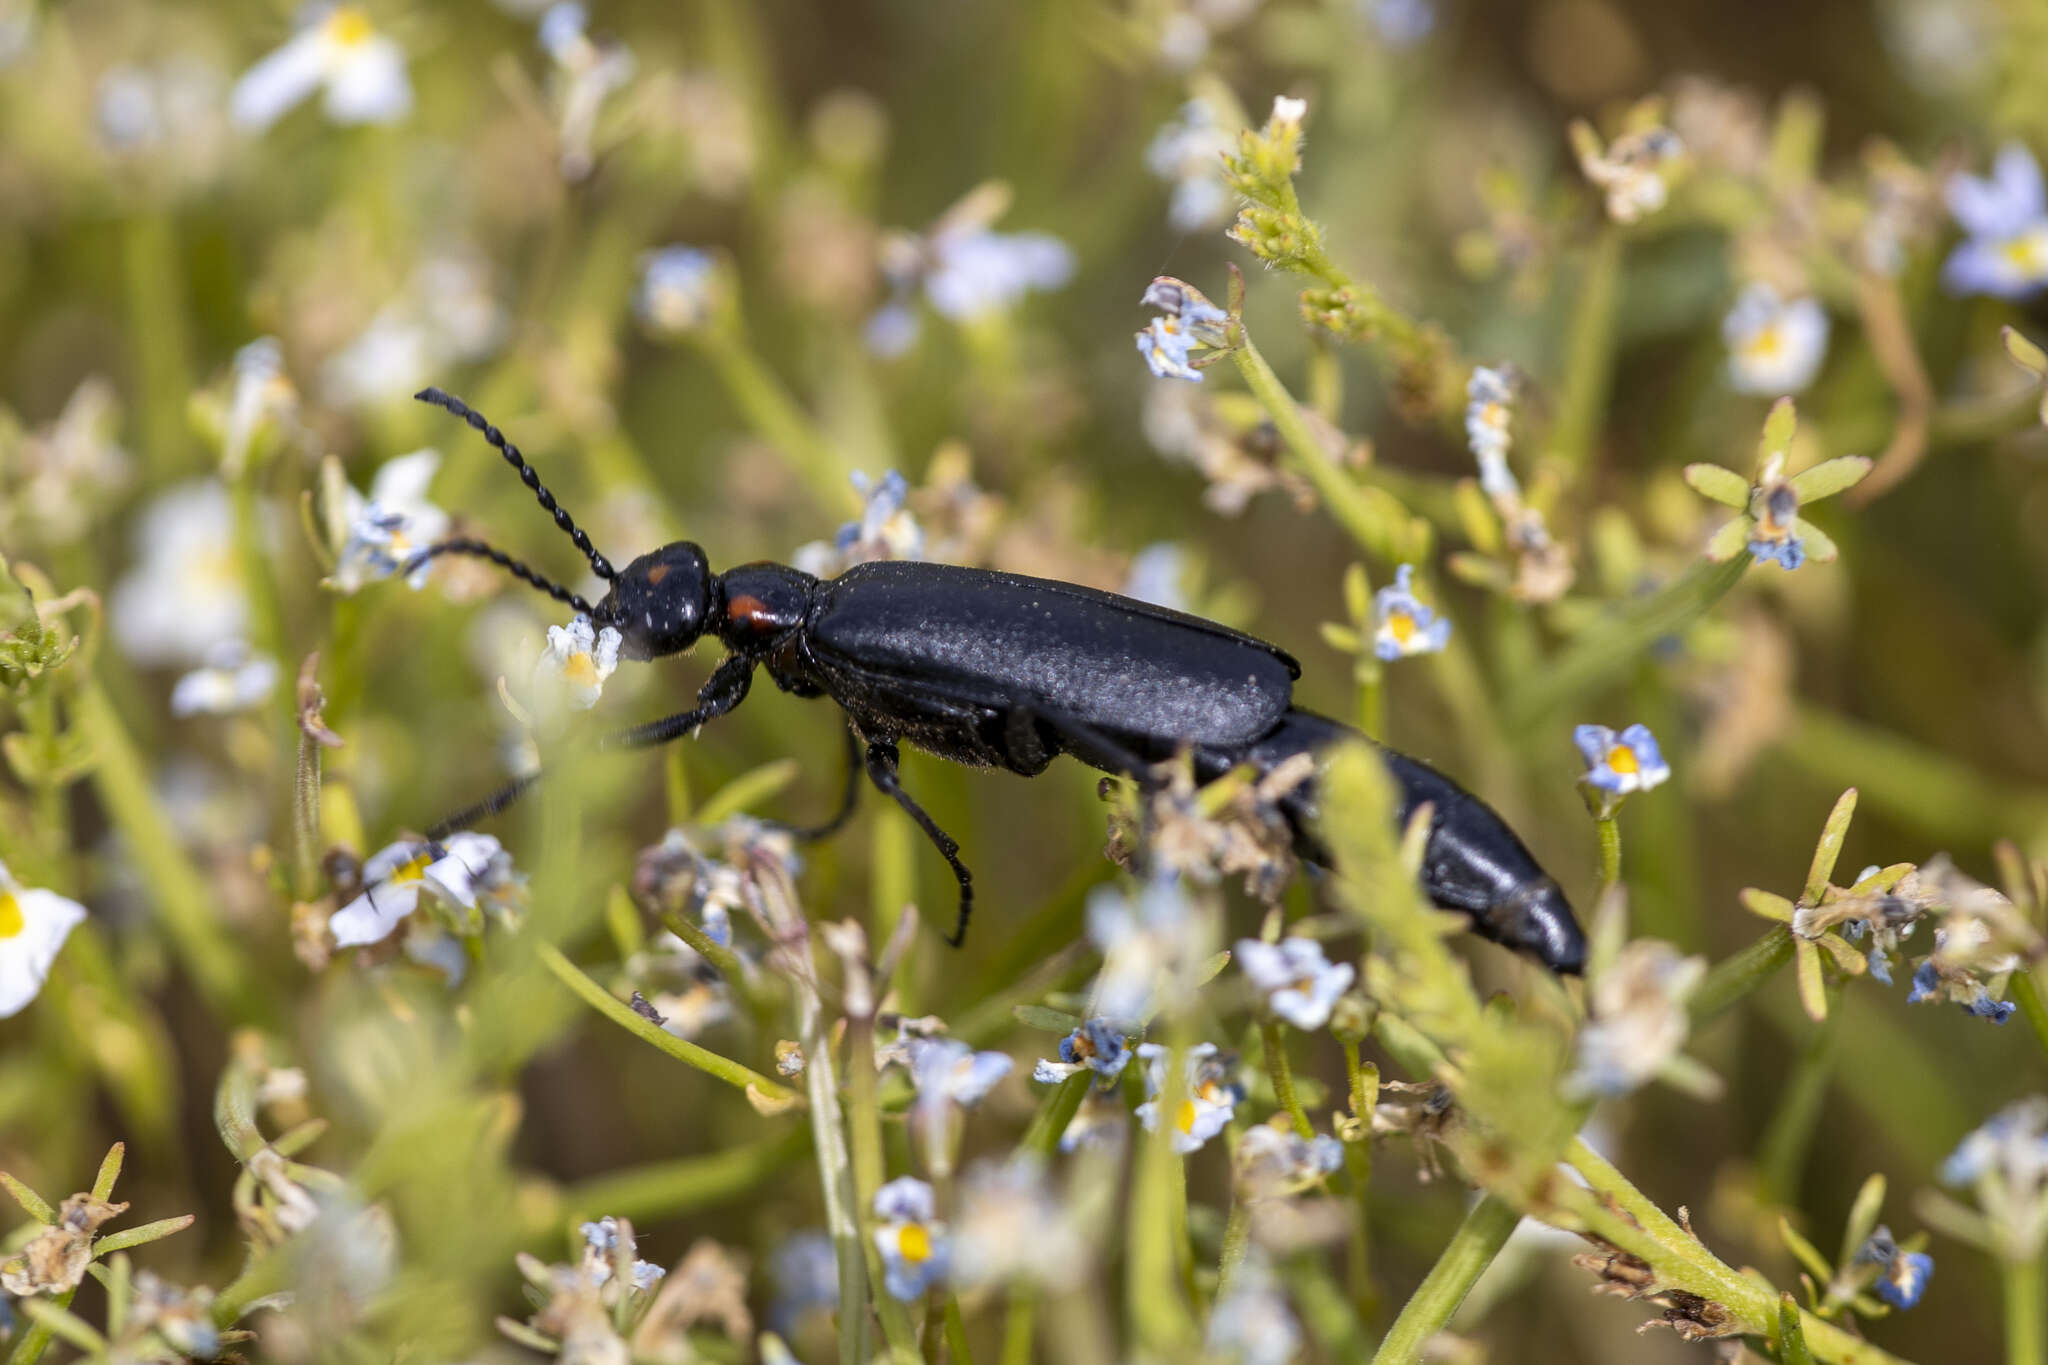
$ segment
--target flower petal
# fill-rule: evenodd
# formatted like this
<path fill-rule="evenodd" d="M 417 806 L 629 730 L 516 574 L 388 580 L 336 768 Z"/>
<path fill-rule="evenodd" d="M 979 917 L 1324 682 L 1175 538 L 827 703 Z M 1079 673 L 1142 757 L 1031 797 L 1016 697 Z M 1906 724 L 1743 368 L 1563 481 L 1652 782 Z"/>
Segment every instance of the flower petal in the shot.
<path fill-rule="evenodd" d="M 325 49 L 318 27 L 305 29 L 251 67 L 237 82 L 231 94 L 230 108 L 234 123 L 252 132 L 261 132 L 313 92 L 322 80 Z"/>

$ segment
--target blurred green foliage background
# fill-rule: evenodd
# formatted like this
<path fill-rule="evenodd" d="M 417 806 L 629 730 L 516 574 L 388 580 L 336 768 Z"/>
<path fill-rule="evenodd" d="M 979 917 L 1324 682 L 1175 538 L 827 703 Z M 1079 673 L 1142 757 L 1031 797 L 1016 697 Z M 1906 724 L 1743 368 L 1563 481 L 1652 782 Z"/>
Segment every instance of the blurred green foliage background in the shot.
<path fill-rule="evenodd" d="M 1843 868 L 1952 856 L 1988 881 L 1997 839 L 2048 856 L 2048 449 L 1998 328 L 2048 332 L 2040 304 L 1953 297 L 1937 278 L 1956 233 L 1927 188 L 2012 140 L 2048 146 L 2048 7 L 2022 0 L 1798 5 L 1061 0 L 1036 5 L 593 3 L 582 47 L 544 48 L 532 5 L 371 4 L 368 19 L 402 51 L 411 107 L 389 121 L 338 124 L 315 97 L 259 129 L 230 117 L 233 83 L 295 28 L 280 4 L 0 0 L 0 553 L 64 591 L 108 594 L 147 554 L 144 508 L 184 481 L 217 477 L 236 417 L 236 353 L 271 335 L 282 363 L 252 425 L 220 547 L 281 683 L 235 715 L 174 717 L 169 690 L 194 659 L 140 658 L 102 634 L 86 659 L 161 818 L 122 817 L 102 745 L 52 802 L 18 765 L 0 792 L 0 850 L 18 875 L 85 900 L 94 918 L 35 1005 L 0 1027 L 0 1165 L 50 1196 L 84 1186 L 108 1141 L 124 1137 L 137 1219 L 197 1213 L 193 1230 L 140 1254 L 174 1279 L 226 1283 L 241 1264 L 232 1157 L 208 1129 L 216 1086 L 248 1047 L 309 1073 L 302 1110 L 335 1123 L 312 1156 L 395 1207 L 408 1268 L 351 1339 L 275 1334 L 264 1353 L 316 1359 L 407 1337 L 422 1361 L 475 1350 L 495 1313 L 520 1314 L 511 1251 L 558 1253 L 568 1219 L 640 1206 L 641 1253 L 668 1264 L 710 1235 L 752 1260 L 754 1311 L 766 1312 L 770 1250 L 818 1217 L 815 1181 L 674 1164 L 719 1153 L 787 1152 L 798 1130 L 593 1018 L 530 962 L 492 957 L 460 996 L 428 970 L 310 970 L 294 953 L 292 852 L 293 674 L 315 649 L 328 700 L 327 835 L 363 855 L 491 791 L 507 770 L 496 679 L 528 671 L 553 608 L 471 565 L 337 596 L 312 527 L 339 499 L 324 460 L 362 489 L 385 460 L 431 445 L 443 456 L 429 494 L 457 526 L 574 583 L 577 557 L 480 441 L 410 392 L 442 384 L 504 426 L 614 562 L 685 535 L 721 566 L 788 556 L 860 512 L 848 475 L 903 470 L 932 541 L 973 562 L 1119 588 L 1144 547 L 1172 542 L 1186 602 L 1295 651 L 1306 706 L 1357 715 L 1356 661 L 1320 641 L 1360 547 L 1309 499 L 1270 489 L 1222 516 L 1196 470 L 1155 448 L 1162 403 L 1244 403 L 1228 365 L 1168 399 L 1131 347 L 1146 283 L 1163 273 L 1225 297 L 1229 262 L 1248 273 L 1244 323 L 1290 388 L 1370 461 L 1349 471 L 1434 523 L 1433 595 L 1470 653 L 1387 668 L 1385 738 L 1460 777 L 1504 812 L 1585 909 L 1597 876 L 1570 725 L 1649 723 L 1678 777 L 1621 816 L 1634 929 L 1719 961 L 1764 928 L 1736 899 L 1745 885 L 1793 892 L 1836 794 L 1861 791 Z M 1888 1175 L 1895 1231 L 1958 1138 L 2044 1077 L 2041 1039 L 1853 980 L 1822 1027 L 1779 979 L 1697 1036 L 1692 1050 L 1729 1082 L 1716 1104 L 1654 1087 L 1601 1111 L 1609 1154 L 1728 1259 L 1793 1284 L 1780 1210 L 1829 1247 L 1865 1174 Z M 1472 472 L 1455 405 L 1419 401 L 1388 353 L 1303 326 L 1296 281 L 1263 269 L 1214 222 L 1175 228 L 1147 147 L 1193 97 L 1234 133 L 1282 94 L 1309 101 L 1299 195 L 1334 260 L 1473 359 L 1519 371 L 1517 465 L 1543 457 L 1568 411 L 1593 412 L 1585 453 L 1547 513 L 1579 576 L 1563 603 L 1517 602 L 1446 573 L 1442 555 L 1467 548 L 1451 490 Z M 1512 706 L 1592 615 L 1670 580 L 1714 523 L 1678 476 L 1694 460 L 1748 469 L 1770 397 L 1734 391 L 1720 322 L 1747 279 L 1802 274 L 1834 320 L 1824 365 L 1799 402 L 1803 458 L 1887 451 L 1910 404 L 1882 347 L 1910 346 L 1931 416 L 1924 457 L 1876 497 L 1820 512 L 1841 561 L 1751 572 L 1705 621 L 1532 719 Z M 1081 982 L 1081 895 L 1106 877 L 1096 773 L 1063 763 L 1031 785 L 907 755 L 906 784 L 961 840 L 982 895 L 966 950 L 917 937 L 899 1001 L 1021 1061 L 967 1146 L 1004 1151 L 1037 1099 L 1024 1073 L 1056 1040 L 1016 1028 L 1007 1007 Z M 828 810 L 840 783 L 837 712 L 767 689 L 670 760 L 583 754 L 590 734 L 683 706 L 708 671 L 708 647 L 691 660 L 620 672 L 590 727 L 546 752 L 584 812 L 579 843 L 550 845 L 534 917 L 576 957 L 608 959 L 604 898 L 689 801 L 785 756 L 798 770 L 756 812 L 803 822 Z M 1594 1299 L 1560 1252 L 1498 1266 L 1485 1318 L 1457 1324 L 1493 1361 L 1694 1359 L 1707 1349 L 1632 1335 L 1642 1307 Z M 935 310 L 890 255 L 986 181 L 1008 187 L 999 231 L 1051 233 L 1071 249 L 1071 279 L 965 321 Z M 813 919 L 950 913 L 951 879 L 906 824 L 871 801 L 845 837 L 807 850 L 799 887 Z M 1619 234 L 1572 161 L 1571 120 L 1619 131 L 1634 100 L 1657 94 L 1697 165 L 1665 214 Z M 1994 1359 L 2001 1303 L 1988 1260 L 1941 1238 L 1927 1301 L 1876 1329 L 1889 1350 L 1928 1362 Z M 1400 1305 L 1462 1213 L 1458 1181 L 1423 1184 L 1393 1147 L 1375 1177 L 1378 1294 Z M 1869 209 L 1873 138 L 1921 175 L 1929 207 L 1876 303 L 1822 224 Z M 712 251 L 721 294 L 690 327 L 667 330 L 635 307 L 646 253 L 677 242 Z M 234 960 L 221 991 L 195 988 L 190 942 L 163 915 L 170 875 Z M 704 1041 L 764 1072 L 782 1031 L 742 1011 Z M 921 318 L 906 352 L 877 355 L 867 329 L 893 301 Z M 523 862 L 553 807 L 534 800 L 493 826 Z M 1482 984 L 1516 989 L 1534 968 L 1483 946 L 1469 953 Z M 1239 420 L 1230 441 L 1271 482 L 1271 430 Z M 1189 1165 L 1196 1199 L 1224 1188 L 1223 1165 Z M 55 430 L 89 382 L 106 404 Z M 685 1181 L 626 1192 L 622 1171 Z"/>

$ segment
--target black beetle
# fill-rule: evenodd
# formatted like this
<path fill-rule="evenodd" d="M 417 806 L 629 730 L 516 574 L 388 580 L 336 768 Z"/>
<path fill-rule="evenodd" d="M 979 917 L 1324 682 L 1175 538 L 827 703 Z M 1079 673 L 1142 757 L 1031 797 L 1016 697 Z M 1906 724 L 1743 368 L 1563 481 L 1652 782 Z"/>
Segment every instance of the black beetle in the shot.
<path fill-rule="evenodd" d="M 456 538 L 421 550 L 404 568 L 446 553 L 481 556 L 622 635 L 621 658 L 646 661 L 683 652 L 710 634 L 728 649 L 688 710 L 610 736 L 604 747 L 651 747 L 684 736 L 742 703 L 759 666 L 787 693 L 834 699 L 849 717 L 849 751 L 872 783 L 915 820 L 951 867 L 961 891 L 953 945 L 963 940 L 974 891 L 956 843 L 899 784 L 899 744 L 908 743 L 953 761 L 1034 776 L 1062 752 L 1107 772 L 1145 779 L 1154 765 L 1191 750 L 1198 780 L 1210 781 L 1246 761 L 1262 769 L 1359 735 L 1338 723 L 1291 705 L 1299 663 L 1269 643 L 1204 619 L 1087 587 L 1001 572 L 926 562 L 864 562 L 827 581 L 787 565 L 755 562 L 714 575 L 700 546 L 677 541 L 615 569 L 593 546 L 503 433 L 459 399 L 431 387 L 416 396 L 462 417 L 502 454 L 610 588 L 595 605 L 482 542 Z M 1424 859 L 1424 888 L 1435 904 L 1469 914 L 1475 932 L 1569 974 L 1583 970 L 1585 938 L 1562 892 L 1496 811 L 1449 779 L 1414 758 L 1382 749 L 1400 794 L 1402 819 L 1426 801 L 1435 811 Z M 1300 854 L 1326 862 L 1314 840 L 1312 783 L 1281 799 Z M 504 807 L 531 781 L 529 776 L 442 825 L 444 831 Z M 837 828 L 852 810 L 858 775 L 851 771 L 842 808 L 827 825 L 800 833 L 813 838 Z"/>

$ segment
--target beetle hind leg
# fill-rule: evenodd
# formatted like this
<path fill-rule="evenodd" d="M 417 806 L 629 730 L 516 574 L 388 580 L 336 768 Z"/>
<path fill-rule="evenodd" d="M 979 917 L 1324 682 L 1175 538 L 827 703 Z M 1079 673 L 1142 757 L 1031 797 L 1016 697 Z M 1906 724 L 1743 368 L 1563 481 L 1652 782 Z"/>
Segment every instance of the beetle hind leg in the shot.
<path fill-rule="evenodd" d="M 867 744 L 865 762 L 867 775 L 877 790 L 894 800 L 920 827 L 951 868 L 960 887 L 956 926 L 946 941 L 956 949 L 963 944 L 973 900 L 972 874 L 958 856 L 959 845 L 901 786 L 899 775 L 900 750 L 894 740 L 872 739 Z"/>
<path fill-rule="evenodd" d="M 825 822 L 811 826 L 781 826 L 791 837 L 800 842 L 813 842 L 832 836 L 845 825 L 856 809 L 863 761 L 861 741 L 850 724 L 844 729 L 846 762 L 845 782 L 839 806 Z"/>

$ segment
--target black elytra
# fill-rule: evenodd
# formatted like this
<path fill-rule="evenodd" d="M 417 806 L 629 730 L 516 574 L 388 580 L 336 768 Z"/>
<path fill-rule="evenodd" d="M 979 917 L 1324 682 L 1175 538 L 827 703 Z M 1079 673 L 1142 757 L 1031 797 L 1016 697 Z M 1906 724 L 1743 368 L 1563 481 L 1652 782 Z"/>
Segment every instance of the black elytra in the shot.
<path fill-rule="evenodd" d="M 644 661 L 681 653 L 709 634 L 728 650 L 688 710 L 608 736 L 602 748 L 640 748 L 675 740 L 741 704 L 759 668 L 786 693 L 834 700 L 847 715 L 852 770 L 839 814 L 805 837 L 829 834 L 851 813 L 859 770 L 918 824 L 948 863 L 959 884 L 958 921 L 949 942 L 962 942 L 973 899 L 972 878 L 955 842 L 900 785 L 899 745 L 906 743 L 952 761 L 1034 776 L 1063 753 L 1107 772 L 1152 782 L 1154 766 L 1188 750 L 1204 783 L 1247 761 L 1262 770 L 1361 735 L 1291 703 L 1297 661 L 1274 645 L 1202 618 L 1081 586 L 985 569 L 901 560 L 860 564 L 824 581 L 788 565 L 755 562 L 715 574 L 696 543 L 672 543 L 616 568 L 599 555 L 501 432 L 451 395 L 430 388 L 417 396 L 463 417 L 495 446 L 609 586 L 593 604 L 478 541 L 452 540 L 427 548 L 407 568 L 444 553 L 483 557 L 621 634 L 621 658 Z M 1586 941 L 1565 896 L 1503 819 L 1480 799 L 1415 758 L 1381 748 L 1398 791 L 1401 821 L 1426 802 L 1434 809 L 1422 869 L 1422 886 L 1434 904 L 1466 913 L 1475 932 L 1567 974 L 1583 971 Z M 1311 781 L 1280 801 L 1302 857 L 1328 862 L 1313 833 L 1315 792 Z M 440 826 L 446 831 L 504 807 L 532 782 L 528 776 Z"/>

